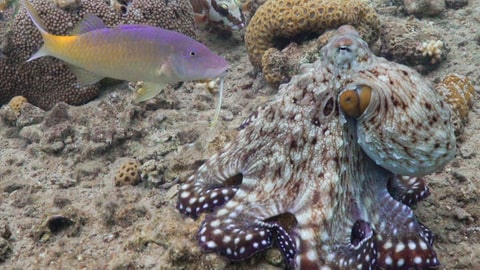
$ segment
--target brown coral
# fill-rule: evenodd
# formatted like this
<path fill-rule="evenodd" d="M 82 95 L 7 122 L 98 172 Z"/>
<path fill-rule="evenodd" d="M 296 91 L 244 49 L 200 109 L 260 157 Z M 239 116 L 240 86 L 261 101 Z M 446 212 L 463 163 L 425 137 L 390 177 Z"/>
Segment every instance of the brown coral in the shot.
<path fill-rule="evenodd" d="M 62 61 L 49 57 L 44 57 L 28 63 L 25 61 L 43 44 L 40 34 L 22 7 L 12 22 L 11 30 L 7 34 L 6 46 L 2 52 L 8 57 L 0 59 L 0 105 L 6 103 L 14 96 L 20 95 L 24 96 L 33 104 L 44 109 L 49 109 L 54 105 L 61 101 L 74 105 L 82 104 L 96 97 L 99 92 L 99 84 L 80 88 L 76 86 L 76 78 Z M 93 14 L 98 16 L 110 27 L 120 24 L 145 24 L 157 26 L 177 31 L 193 37 L 195 36 L 193 15 L 191 5 L 188 0 L 169 1 L 141 0 L 121 0 L 121 9 L 114 5 L 118 0 L 107 1 L 97 0 L 57 1 L 57 4 L 48 0 L 30 0 L 50 32 L 59 35 L 67 35 L 86 14 Z"/>
<path fill-rule="evenodd" d="M 131 185 L 135 185 L 139 183 L 141 179 L 140 178 L 140 172 L 139 168 L 140 164 L 139 165 L 138 161 L 131 159 L 133 160 L 128 160 L 121 165 L 121 166 L 115 175 L 114 179 L 115 183 L 116 186 Z"/>
<path fill-rule="evenodd" d="M 445 100 L 450 106 L 452 114 L 451 117 L 453 123 L 455 127 L 455 132 L 457 136 L 463 133 L 463 129 L 468 120 L 468 114 L 473 105 L 473 101 L 475 96 L 475 90 L 473 86 L 468 77 L 457 74 L 448 74 L 442 81 L 436 85 L 435 89 L 445 98 Z"/>
<path fill-rule="evenodd" d="M 289 43 L 288 41 L 294 39 L 304 36 L 313 35 L 318 36 L 328 30 L 335 29 L 344 24 L 348 24 L 353 25 L 366 41 L 371 44 L 378 39 L 380 30 L 380 23 L 377 15 L 374 9 L 369 6 L 366 2 L 354 0 L 337 1 L 333 0 L 269 0 L 259 7 L 246 29 L 245 40 L 250 61 L 255 67 L 261 67 L 261 60 L 264 53 L 267 49 L 275 47 L 280 48 Z"/>
<path fill-rule="evenodd" d="M 16 96 L 12 98 L 8 104 L 8 105 L 14 112 L 19 113 L 23 106 L 27 101 L 27 100 L 25 97 L 21 96 Z"/>

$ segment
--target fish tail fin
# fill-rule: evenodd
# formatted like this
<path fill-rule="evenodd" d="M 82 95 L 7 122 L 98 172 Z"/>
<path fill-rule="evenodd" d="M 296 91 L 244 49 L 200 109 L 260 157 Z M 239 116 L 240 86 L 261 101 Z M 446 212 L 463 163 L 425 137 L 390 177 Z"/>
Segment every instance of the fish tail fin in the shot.
<path fill-rule="evenodd" d="M 51 55 L 49 51 L 45 45 L 43 45 L 40 49 L 27 60 L 27 62 L 29 62 L 38 58 L 45 56 Z"/>
<path fill-rule="evenodd" d="M 30 61 L 43 56 L 50 55 L 49 50 L 49 44 L 53 44 L 54 35 L 49 33 L 46 29 L 47 29 L 44 23 L 40 17 L 38 15 L 33 6 L 30 2 L 29 0 L 22 0 L 23 4 L 26 9 L 28 15 L 31 19 L 34 24 L 41 34 L 44 42 L 44 44 L 35 54 L 30 57 L 27 61 Z"/>

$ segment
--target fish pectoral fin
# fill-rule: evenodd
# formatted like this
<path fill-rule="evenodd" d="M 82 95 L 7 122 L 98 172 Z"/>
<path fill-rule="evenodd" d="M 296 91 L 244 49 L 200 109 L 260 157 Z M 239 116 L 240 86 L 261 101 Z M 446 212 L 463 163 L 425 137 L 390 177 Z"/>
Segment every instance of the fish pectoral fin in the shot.
<path fill-rule="evenodd" d="M 95 15 L 91 14 L 87 14 L 84 18 L 74 29 L 71 33 L 71 35 L 78 35 L 96 30 L 107 28 L 107 27 L 101 19 Z"/>
<path fill-rule="evenodd" d="M 98 82 L 102 79 L 104 78 L 104 77 L 91 72 L 73 65 L 69 65 L 70 68 L 76 77 L 78 82 L 81 86 L 90 85 Z"/>
<path fill-rule="evenodd" d="M 198 13 L 194 13 L 194 20 L 196 24 L 205 24 L 208 20 L 208 16 L 206 14 Z"/>
<path fill-rule="evenodd" d="M 140 102 L 145 101 L 154 97 L 162 91 L 167 85 L 166 83 L 154 83 L 144 82 L 141 88 L 137 91 L 136 95 L 135 102 Z"/>

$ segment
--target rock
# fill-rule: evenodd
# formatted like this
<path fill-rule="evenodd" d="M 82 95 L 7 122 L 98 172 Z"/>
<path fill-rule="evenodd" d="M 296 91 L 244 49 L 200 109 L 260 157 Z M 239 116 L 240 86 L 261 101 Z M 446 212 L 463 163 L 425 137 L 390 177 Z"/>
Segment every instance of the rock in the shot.
<path fill-rule="evenodd" d="M 40 142 L 41 138 L 42 138 L 44 133 L 43 132 L 41 129 L 41 125 L 37 124 L 37 125 L 26 126 L 21 129 L 19 133 L 19 136 L 25 139 L 30 143 L 34 142 L 36 143 Z"/>
<path fill-rule="evenodd" d="M 44 120 L 45 115 L 45 111 L 40 108 L 33 105 L 29 103 L 25 103 L 27 104 L 24 104 L 16 121 L 16 126 L 20 128 L 27 126 L 34 125 L 40 123 Z"/>
<path fill-rule="evenodd" d="M 446 7 L 445 0 L 404 0 L 403 3 L 407 14 L 416 16 L 417 17 L 434 16 L 438 15 L 444 11 Z"/>
<path fill-rule="evenodd" d="M 6 239 L 2 238 L 0 238 L 0 262 L 4 262 L 8 257 L 11 253 L 12 251 L 12 247 L 10 243 Z"/>
<path fill-rule="evenodd" d="M 447 8 L 452 9 L 459 9 L 464 7 L 468 5 L 469 1 L 467 0 L 445 0 L 446 6 Z"/>
<path fill-rule="evenodd" d="M 443 34 L 435 28 L 423 21 L 413 17 L 407 19 L 407 21 L 398 18 L 393 17 L 383 20 L 381 39 L 380 55 L 390 60 L 413 67 L 418 71 L 425 74 L 434 70 L 440 66 L 446 58 L 449 51 L 449 47 L 443 39 Z"/>

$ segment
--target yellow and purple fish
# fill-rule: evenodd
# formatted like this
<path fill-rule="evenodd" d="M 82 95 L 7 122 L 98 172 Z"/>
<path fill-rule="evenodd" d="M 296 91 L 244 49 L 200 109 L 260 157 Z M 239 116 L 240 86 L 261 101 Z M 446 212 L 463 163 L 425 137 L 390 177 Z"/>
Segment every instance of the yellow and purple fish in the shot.
<path fill-rule="evenodd" d="M 143 81 L 143 87 L 137 94 L 136 101 L 140 102 L 151 98 L 161 92 L 168 84 L 186 81 L 214 79 L 223 75 L 229 66 L 225 59 L 214 53 L 204 45 L 191 38 L 177 32 L 145 25 L 121 25 L 114 28 L 107 28 L 101 19 L 93 15 L 87 15 L 70 36 L 59 36 L 48 33 L 44 24 L 29 1 L 23 0 L 24 5 L 31 19 L 42 35 L 44 44 L 28 61 L 45 56 L 52 56 L 67 62 L 81 85 L 86 85 L 95 83 L 106 77 L 129 81 Z"/>

